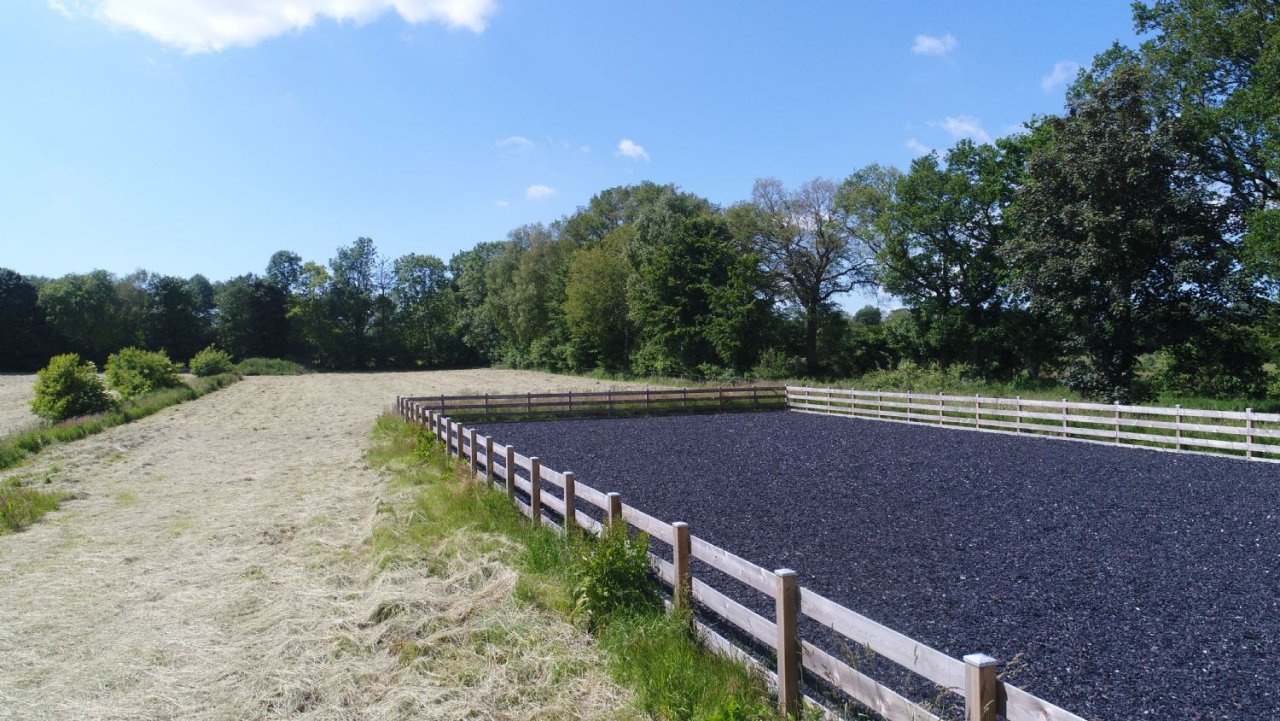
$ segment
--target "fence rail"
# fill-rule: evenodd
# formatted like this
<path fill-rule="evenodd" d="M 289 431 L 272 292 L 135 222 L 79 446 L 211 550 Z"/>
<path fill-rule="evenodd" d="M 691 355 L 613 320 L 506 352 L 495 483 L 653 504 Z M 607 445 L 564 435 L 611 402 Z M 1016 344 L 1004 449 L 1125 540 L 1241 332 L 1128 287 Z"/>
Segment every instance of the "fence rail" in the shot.
<path fill-rule="evenodd" d="M 796 572 L 786 569 L 771 571 L 690 534 L 687 523 L 662 521 L 622 502 L 619 494 L 603 492 L 576 481 L 572 473 L 545 468 L 537 457 L 522 455 L 437 410 L 440 397 L 397 398 L 398 413 L 409 422 L 421 424 L 443 443 L 447 453 L 463 460 L 476 480 L 503 488 L 522 513 L 534 521 L 564 531 L 577 527 L 598 535 L 607 525 L 624 523 L 672 547 L 672 562 L 650 555 L 655 575 L 670 588 L 674 605 L 697 601 L 703 612 L 711 614 L 774 653 L 776 667 L 771 669 L 699 620 L 694 623 L 710 647 L 760 668 L 776 690 L 783 713 L 795 716 L 803 703 L 816 703 L 800 693 L 800 675 L 806 672 L 890 721 L 938 721 L 935 712 L 904 696 L 799 635 L 796 621 L 803 615 L 844 638 L 932 682 L 964 701 L 966 721 L 996 721 L 998 715 L 1011 721 L 1080 721 L 1084 719 L 998 679 L 996 661 L 980 654 L 954 658 L 854 612 L 796 583 Z M 774 600 L 775 618 L 767 619 L 690 572 L 690 558 L 694 558 Z M 600 509 L 604 524 L 577 508 L 582 502 Z M 547 484 L 560 490 L 560 499 L 541 492 Z M 515 494 L 518 488 L 530 499 L 526 504 Z M 444 399 L 469 402 L 465 396 Z"/>
<path fill-rule="evenodd" d="M 1280 414 L 1255 412 L 1251 409 L 1242 412 L 1147 406 L 938 394 L 924 394 L 794 386 L 786 386 L 787 408 L 798 411 L 869 418 L 891 421 L 929 424 L 1017 434 L 1033 434 L 1122 445 L 1133 445 L 1184 452 L 1222 452 L 1252 460 L 1280 462 Z"/>
<path fill-rule="evenodd" d="M 602 415 L 620 415 L 772 410 L 783 410 L 786 406 L 786 389 L 780 386 L 732 387 L 681 389 L 651 389 L 631 391 L 569 392 L 455 396 L 444 395 L 407 397 L 401 400 L 462 420 L 499 420 L 520 417 L 582 417 Z"/>

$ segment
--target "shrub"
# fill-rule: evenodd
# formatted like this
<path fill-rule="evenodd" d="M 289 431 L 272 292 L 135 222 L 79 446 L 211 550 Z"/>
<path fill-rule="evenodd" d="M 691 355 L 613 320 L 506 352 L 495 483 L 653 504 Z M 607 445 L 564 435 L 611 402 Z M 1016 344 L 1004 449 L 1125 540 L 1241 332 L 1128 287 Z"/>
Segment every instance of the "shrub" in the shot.
<path fill-rule="evenodd" d="M 111 409 L 114 403 L 97 374 L 96 368 L 92 362 L 82 361 L 76 353 L 54 356 L 45 368 L 37 372 L 34 396 L 30 403 L 33 412 L 40 417 L 55 422 L 78 416 L 101 412 Z"/>
<path fill-rule="evenodd" d="M 181 386 L 176 367 L 163 351 L 152 352 L 130 347 L 109 356 L 105 370 L 107 384 L 127 399 L 156 390 Z"/>
<path fill-rule="evenodd" d="M 246 358 L 236 365 L 235 370 L 241 374 L 247 376 L 274 375 L 298 375 L 305 374 L 309 371 L 302 365 L 288 360 L 268 358 Z"/>
<path fill-rule="evenodd" d="M 641 612 L 661 608 L 656 582 L 650 573 L 647 535 L 632 537 L 624 524 L 615 524 L 607 527 L 598 540 L 585 542 L 581 548 L 581 555 L 574 577 L 573 595 L 575 600 L 574 617 L 584 614 L 592 627 L 598 627 L 618 612 Z"/>
<path fill-rule="evenodd" d="M 803 360 L 797 357 L 790 357 L 783 350 L 770 348 L 762 351 L 756 364 L 751 371 L 751 377 L 761 380 L 779 380 L 800 377 L 802 374 Z"/>
<path fill-rule="evenodd" d="M 0 534 L 20 531 L 34 523 L 46 514 L 59 508 L 60 501 L 66 498 L 65 494 L 58 492 L 48 492 L 20 487 L 0 488 Z"/>
<path fill-rule="evenodd" d="M 235 366 L 229 354 L 213 346 L 209 346 L 196 354 L 188 363 L 191 374 L 200 377 L 207 377 L 225 373 L 229 373 L 235 371 Z"/>

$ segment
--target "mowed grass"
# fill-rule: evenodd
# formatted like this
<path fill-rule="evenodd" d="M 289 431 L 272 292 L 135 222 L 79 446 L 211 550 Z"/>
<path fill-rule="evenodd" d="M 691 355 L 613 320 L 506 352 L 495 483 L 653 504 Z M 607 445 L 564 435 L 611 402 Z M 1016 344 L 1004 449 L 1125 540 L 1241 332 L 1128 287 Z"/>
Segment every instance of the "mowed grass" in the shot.
<path fill-rule="evenodd" d="M 170 406 L 200 397 L 213 391 L 229 386 L 241 378 L 235 374 L 224 374 L 209 377 L 189 379 L 182 387 L 160 390 L 123 401 L 116 409 L 105 413 L 71 419 L 51 426 L 39 427 L 15 433 L 0 439 L 0 470 L 16 466 L 30 456 L 51 445 L 77 440 L 150 415 Z"/>
<path fill-rule="evenodd" d="M 514 589 L 516 600 L 567 620 L 575 619 L 575 571 L 591 540 L 562 536 L 547 528 L 536 528 L 514 508 L 504 493 L 467 481 L 469 472 L 444 456 L 442 446 L 427 431 L 386 415 L 376 423 L 373 447 L 367 456 L 371 464 L 390 471 L 394 488 L 414 490 L 412 502 L 396 512 L 403 522 L 379 525 L 371 543 L 379 564 L 388 566 L 411 560 L 433 565 L 446 564 L 450 555 L 438 553 L 441 546 L 463 542 L 477 545 L 465 552 L 501 552 L 520 575 Z M 736 662 L 710 651 L 691 633 L 688 618 L 652 611 L 618 614 L 593 629 L 613 679 L 634 692 L 636 710 L 652 718 L 674 721 L 777 721 L 773 697 L 762 677 Z"/>

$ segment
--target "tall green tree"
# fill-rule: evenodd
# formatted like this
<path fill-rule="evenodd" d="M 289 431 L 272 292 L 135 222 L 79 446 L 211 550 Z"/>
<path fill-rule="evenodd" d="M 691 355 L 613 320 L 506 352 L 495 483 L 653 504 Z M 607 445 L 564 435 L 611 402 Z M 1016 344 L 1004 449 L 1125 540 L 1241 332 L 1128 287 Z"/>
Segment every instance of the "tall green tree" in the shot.
<path fill-rule="evenodd" d="M 188 280 L 176 277 L 155 275 L 149 278 L 146 286 L 147 302 L 143 330 L 146 346 L 152 350 L 165 350 L 171 358 L 184 362 L 210 343 L 212 330 L 201 311 L 198 300 Z"/>
<path fill-rule="evenodd" d="M 996 352 L 1001 314 L 1009 300 L 1006 266 L 999 250 L 1011 233 L 1005 212 L 1014 196 L 1022 166 L 1022 155 L 1016 143 L 978 144 L 963 139 L 940 159 L 932 153 L 916 159 L 907 174 L 897 178 L 891 191 L 883 187 L 884 175 L 871 168 L 856 173 L 844 182 L 840 200 L 847 214 L 861 224 L 856 231 L 875 252 L 877 279 L 886 291 L 901 298 L 916 314 L 918 324 L 933 348 L 932 353 L 943 366 L 958 359 L 985 370 Z"/>
<path fill-rule="evenodd" d="M 215 338 L 218 345 L 237 358 L 256 357 L 280 357 L 288 355 L 290 350 L 287 296 L 282 288 L 268 279 L 250 273 L 218 284 L 215 290 L 217 309 L 214 325 Z"/>
<path fill-rule="evenodd" d="M 446 265 L 436 256 L 409 254 L 397 259 L 394 264 L 394 283 L 389 297 L 397 309 L 397 326 L 401 334 L 406 358 L 412 359 L 412 364 L 430 368 L 448 367 L 456 365 L 467 357 L 462 351 L 461 330 L 458 323 L 458 303 Z"/>
<path fill-rule="evenodd" d="M 1134 396 L 1134 365 L 1139 354 L 1155 350 L 1194 332 L 1200 323 L 1219 317 L 1231 303 L 1235 259 L 1232 245 L 1222 236 L 1220 210 L 1196 173 L 1190 172 L 1167 124 L 1156 122 L 1146 102 L 1146 76 L 1140 68 L 1124 65 L 1070 104 L 1067 117 L 1046 119 L 1044 127 L 1052 140 L 1031 155 L 1024 184 L 1011 211 L 1020 231 L 1004 246 L 1016 287 L 1029 295 L 1031 308 L 1066 328 L 1070 347 L 1078 357 L 1067 377 L 1072 386 L 1092 395 L 1125 402 Z"/>
<path fill-rule="evenodd" d="M 852 230 L 839 200 L 839 185 L 825 179 L 814 179 L 791 192 L 777 179 L 759 179 L 753 186 L 751 205 L 741 207 L 735 215 L 739 224 L 753 239 L 764 266 L 775 280 L 784 298 L 801 308 L 805 316 L 805 356 L 808 373 L 815 375 L 819 373 L 818 342 L 819 324 L 823 307 L 835 296 L 872 283 L 872 253 Z"/>
<path fill-rule="evenodd" d="M 47 282 L 39 290 L 38 301 L 49 327 L 58 338 L 57 342 L 63 349 L 78 353 L 98 363 L 104 363 L 109 354 L 136 341 L 139 331 L 134 313 L 127 312 L 118 291 L 118 280 L 110 273 L 102 269 L 86 274 L 70 274 Z"/>
<path fill-rule="evenodd" d="M 635 339 L 635 327 L 630 317 L 627 290 L 633 270 L 628 259 L 628 249 L 635 230 L 630 225 L 617 227 L 596 246 L 580 250 L 573 255 L 566 285 L 564 311 L 568 331 L 586 364 L 600 366 L 613 371 L 627 370 Z"/>
<path fill-rule="evenodd" d="M 0 371 L 29 371 L 39 369 L 47 362 L 50 350 L 48 333 L 38 301 L 38 292 L 36 286 L 21 275 L 7 268 L 0 268 Z"/>

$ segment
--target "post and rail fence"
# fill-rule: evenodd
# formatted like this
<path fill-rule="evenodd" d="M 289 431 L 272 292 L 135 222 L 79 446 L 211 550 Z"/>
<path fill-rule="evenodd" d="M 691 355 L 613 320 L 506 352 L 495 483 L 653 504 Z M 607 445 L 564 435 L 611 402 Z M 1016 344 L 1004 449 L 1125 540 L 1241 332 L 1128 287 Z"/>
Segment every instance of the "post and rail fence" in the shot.
<path fill-rule="evenodd" d="M 795 717 L 802 705 L 818 703 L 801 692 L 801 676 L 820 680 L 832 689 L 890 721 L 943 721 L 933 710 L 888 687 L 800 634 L 798 620 L 808 618 L 856 646 L 869 651 L 939 686 L 948 697 L 963 700 L 965 721 L 1084 721 L 1080 717 L 1035 696 L 999 678 L 997 660 L 981 654 L 952 657 L 844 607 L 799 584 L 795 570 L 768 570 L 695 536 L 684 522 L 667 523 L 623 502 L 619 494 L 602 492 L 576 479 L 572 473 L 561 472 L 469 428 L 441 411 L 447 399 L 433 398 L 397 398 L 397 410 L 406 421 L 424 426 L 451 454 L 469 466 L 474 480 L 504 490 L 526 518 L 564 532 L 576 527 L 598 535 L 606 524 L 623 523 L 673 547 L 672 562 L 650 554 L 654 572 L 670 591 L 674 604 L 696 603 L 700 610 L 772 652 L 776 662 L 772 669 L 700 620 L 693 622 L 708 646 L 761 670 L 776 691 L 781 711 Z M 773 600 L 774 619 L 763 617 L 691 573 L 689 559 L 695 559 Z M 597 508 L 604 522 L 581 510 L 582 503 Z M 557 488 L 561 497 L 542 492 L 547 485 Z M 575 393 L 575 406 L 584 399 Z M 529 503 L 515 493 L 518 488 Z"/>
<path fill-rule="evenodd" d="M 995 432 L 1040 435 L 1075 440 L 1183 452 L 1227 454 L 1251 460 L 1280 462 L 1280 414 L 1184 408 L 1010 398 L 944 394 L 927 394 L 797 386 L 786 386 L 786 403 L 788 410 Z"/>
<path fill-rule="evenodd" d="M 513 420 L 535 418 L 548 418 L 707 413 L 745 411 L 786 410 L 786 389 L 782 386 L 738 386 L 734 387 L 627 390 L 548 392 L 544 393 L 418 396 L 402 398 L 402 402 L 414 403 L 425 408 L 463 420 Z"/>

